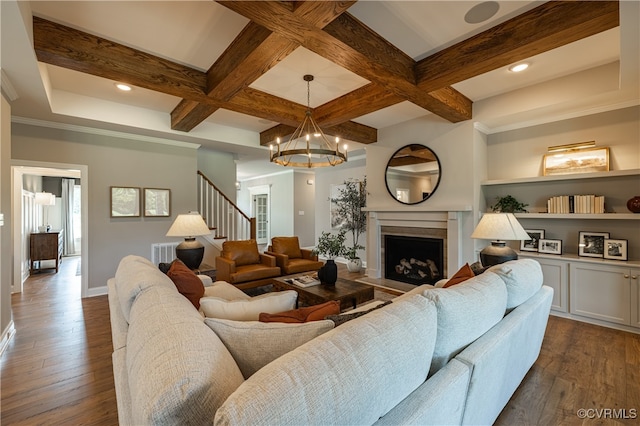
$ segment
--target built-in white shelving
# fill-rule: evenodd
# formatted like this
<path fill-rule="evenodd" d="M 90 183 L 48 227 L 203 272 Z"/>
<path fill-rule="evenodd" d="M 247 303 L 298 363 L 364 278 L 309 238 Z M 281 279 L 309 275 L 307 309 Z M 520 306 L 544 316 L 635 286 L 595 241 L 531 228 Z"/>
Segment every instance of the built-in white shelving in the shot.
<path fill-rule="evenodd" d="M 482 186 L 503 185 L 531 183 L 540 183 L 556 181 L 564 181 L 588 179 L 597 179 L 630 176 L 640 176 L 640 169 L 630 169 L 626 170 L 617 170 L 605 172 L 584 173 L 546 176 L 527 177 L 508 179 L 485 180 L 481 184 Z"/>

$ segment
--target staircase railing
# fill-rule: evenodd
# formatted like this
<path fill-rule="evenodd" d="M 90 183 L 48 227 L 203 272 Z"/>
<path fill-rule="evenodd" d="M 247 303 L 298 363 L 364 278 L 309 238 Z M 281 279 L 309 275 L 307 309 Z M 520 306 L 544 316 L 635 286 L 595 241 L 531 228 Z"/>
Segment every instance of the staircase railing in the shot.
<path fill-rule="evenodd" d="M 198 210 L 202 215 L 205 221 L 210 228 L 216 230 L 215 234 L 217 238 L 225 238 L 229 240 L 235 240 L 256 239 L 256 222 L 255 218 L 251 218 L 247 215 L 232 201 L 211 182 L 202 172 L 198 171 L 197 187 L 198 193 Z"/>

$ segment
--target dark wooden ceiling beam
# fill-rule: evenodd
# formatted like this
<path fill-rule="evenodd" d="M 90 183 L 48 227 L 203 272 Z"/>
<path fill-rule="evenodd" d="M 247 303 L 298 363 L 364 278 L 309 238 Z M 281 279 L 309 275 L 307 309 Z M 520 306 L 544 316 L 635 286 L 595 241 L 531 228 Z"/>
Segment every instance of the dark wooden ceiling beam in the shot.
<path fill-rule="evenodd" d="M 617 1 L 550 1 L 527 12 L 419 61 L 416 67 L 416 71 L 419 87 L 430 92 L 468 79 L 530 57 L 565 45 L 612 28 L 619 26 L 619 5 Z"/>
<path fill-rule="evenodd" d="M 203 90 L 206 83 L 206 75 L 202 72 L 137 50 L 111 41 L 34 16 L 33 23 L 34 50 L 39 61 L 156 91 L 195 101 L 216 104 L 213 99 L 207 99 Z"/>
<path fill-rule="evenodd" d="M 332 140 L 336 135 L 343 141 L 348 140 L 365 144 L 373 143 L 377 141 L 377 129 L 355 122 L 349 121 L 330 126 L 322 126 L 324 134 Z M 274 143 L 278 137 L 284 142 L 288 141 L 295 131 L 296 127 L 283 124 L 279 124 L 260 133 L 260 145 L 267 146 Z"/>
<path fill-rule="evenodd" d="M 235 95 L 243 90 L 296 49 L 300 45 L 253 22 L 249 22 L 242 31 L 210 68 L 207 72 L 207 95 L 219 101 L 230 101 Z M 345 2 L 322 2 L 278 3 L 278 7 L 321 29 L 328 24 L 352 5 L 355 1 Z M 189 131 L 213 113 L 216 109 L 205 107 L 184 100 L 171 112 L 172 130 Z"/>
<path fill-rule="evenodd" d="M 453 89 L 444 90 L 437 98 L 417 87 L 414 72 L 415 61 L 348 13 L 343 13 L 323 29 L 318 28 L 294 15 L 277 2 L 267 1 L 256 2 L 248 1 L 237 2 L 233 1 L 219 0 L 219 3 L 255 22 L 291 40 L 362 77 L 383 87 L 427 110 L 435 111 L 449 121 L 456 122 L 471 118 L 472 103 L 461 94 L 449 98 Z M 443 97 L 447 102 L 442 102 Z"/>

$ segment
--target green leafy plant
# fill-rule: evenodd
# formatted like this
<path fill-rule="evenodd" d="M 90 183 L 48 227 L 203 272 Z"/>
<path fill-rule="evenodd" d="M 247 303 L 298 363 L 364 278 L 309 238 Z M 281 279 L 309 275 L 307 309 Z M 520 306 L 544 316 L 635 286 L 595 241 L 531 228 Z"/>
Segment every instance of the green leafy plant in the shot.
<path fill-rule="evenodd" d="M 363 181 L 349 180 L 344 182 L 345 187 L 339 189 L 339 196 L 331 199 L 335 206 L 337 215 L 344 219 L 340 228 L 352 234 L 352 246 L 346 249 L 343 254 L 350 259 L 355 259 L 359 258 L 358 251 L 365 248 L 359 244 L 359 238 L 366 230 L 366 213 L 362 209 L 366 204 L 366 188 L 367 182 L 365 177 Z"/>
<path fill-rule="evenodd" d="M 510 195 L 508 195 L 501 197 L 496 197 L 497 203 L 491 206 L 492 211 L 497 212 L 507 213 L 528 212 L 525 208 L 529 205 L 520 202 Z"/>
<path fill-rule="evenodd" d="M 317 244 L 313 251 L 316 254 L 320 254 L 329 259 L 334 259 L 339 256 L 344 254 L 346 250 L 344 244 L 346 237 L 346 230 L 341 230 L 338 234 L 334 234 L 324 231 L 322 232 Z"/>

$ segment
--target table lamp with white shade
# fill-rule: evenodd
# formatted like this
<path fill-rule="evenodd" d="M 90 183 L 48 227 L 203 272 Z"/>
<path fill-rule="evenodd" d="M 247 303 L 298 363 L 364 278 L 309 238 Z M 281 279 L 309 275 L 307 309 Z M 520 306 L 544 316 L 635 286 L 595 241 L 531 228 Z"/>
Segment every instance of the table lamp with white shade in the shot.
<path fill-rule="evenodd" d="M 176 247 L 176 257 L 186 264 L 185 265 L 191 269 L 197 269 L 200 265 L 204 256 L 204 246 L 194 237 L 199 236 L 208 235 L 212 232 L 208 227 L 200 214 L 192 211 L 187 214 L 179 214 L 165 236 L 172 237 L 184 237 L 185 240 Z"/>
<path fill-rule="evenodd" d="M 44 212 L 45 216 L 43 225 L 39 227 L 39 232 L 49 232 L 51 228 L 50 224 L 48 224 L 48 206 L 55 205 L 56 198 L 54 194 L 46 192 L 39 192 L 35 194 L 35 199 L 34 201 L 36 205 L 40 205 L 44 206 Z"/>
<path fill-rule="evenodd" d="M 512 213 L 485 213 L 482 217 L 476 228 L 470 238 L 492 240 L 491 245 L 484 248 L 480 253 L 481 264 L 486 267 L 517 259 L 518 255 L 514 250 L 506 245 L 505 241 L 518 240 L 527 240 L 532 239 L 520 224 Z"/>

